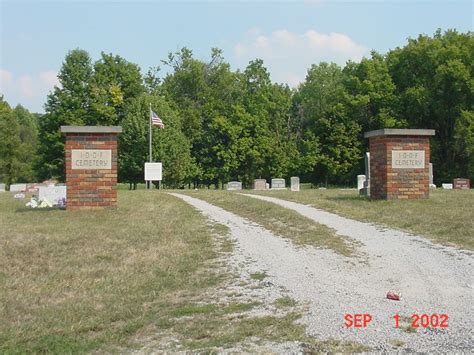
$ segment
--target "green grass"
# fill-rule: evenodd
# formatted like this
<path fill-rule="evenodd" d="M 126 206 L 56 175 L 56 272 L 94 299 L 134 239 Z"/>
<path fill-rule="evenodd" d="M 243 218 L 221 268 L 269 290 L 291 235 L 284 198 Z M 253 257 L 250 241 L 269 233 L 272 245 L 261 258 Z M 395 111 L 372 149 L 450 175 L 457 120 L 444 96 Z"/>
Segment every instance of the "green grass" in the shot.
<path fill-rule="evenodd" d="M 233 278 L 222 265 L 222 253 L 231 251 L 233 244 L 226 239 L 227 227 L 220 225 L 210 225 L 202 215 L 179 199 L 158 191 L 119 191 L 119 205 L 116 210 L 71 212 L 60 210 L 33 210 L 23 207 L 26 200 L 16 201 L 8 192 L 0 196 L 0 353 L 48 353 L 123 352 L 141 348 L 166 351 L 185 350 L 211 352 L 221 347 L 231 347 L 255 338 L 265 341 L 308 341 L 327 350 L 354 347 L 345 343 L 329 344 L 306 337 L 304 326 L 294 323 L 301 315 L 290 308 L 281 316 L 251 316 L 246 313 L 261 305 L 255 301 L 219 303 L 212 297 Z M 175 339 L 171 344 L 158 342 L 149 348 L 151 337 Z"/>
<path fill-rule="evenodd" d="M 279 298 L 273 303 L 279 308 L 283 308 L 296 306 L 297 302 L 292 298 L 288 296 L 286 296 L 284 297 Z"/>
<path fill-rule="evenodd" d="M 351 218 L 358 220 L 378 223 L 404 230 L 427 237 L 436 242 L 445 245 L 453 246 L 469 250 L 474 250 L 474 190 L 440 190 L 430 191 L 430 198 L 426 200 L 372 200 L 359 196 L 356 190 L 327 189 L 327 190 L 312 189 L 298 192 L 285 191 L 251 192 L 252 193 L 262 194 L 307 204 Z"/>
<path fill-rule="evenodd" d="M 268 275 L 264 272 L 257 272 L 250 274 L 251 279 L 257 280 L 260 281 L 261 281 Z"/>
<path fill-rule="evenodd" d="M 234 192 L 214 190 L 181 190 L 179 192 L 204 200 L 256 223 L 280 236 L 290 239 L 295 243 L 299 245 L 310 245 L 318 247 L 331 249 L 337 253 L 346 256 L 351 256 L 355 254 L 356 248 L 355 244 L 351 241 L 335 234 L 334 230 L 323 225 L 315 222 L 291 210 L 283 208 L 272 203 L 247 197 Z"/>

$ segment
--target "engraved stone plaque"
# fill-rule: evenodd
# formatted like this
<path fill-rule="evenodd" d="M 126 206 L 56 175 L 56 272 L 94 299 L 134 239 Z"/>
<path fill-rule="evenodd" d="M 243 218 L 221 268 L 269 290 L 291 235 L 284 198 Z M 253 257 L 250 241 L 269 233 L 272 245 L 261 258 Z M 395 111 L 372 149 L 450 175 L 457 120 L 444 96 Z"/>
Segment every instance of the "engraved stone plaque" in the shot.
<path fill-rule="evenodd" d="M 71 149 L 71 169 L 81 169 L 88 170 L 92 169 L 103 170 L 112 170 L 112 150 L 97 150 L 83 149 L 85 150 Z"/>
<path fill-rule="evenodd" d="M 397 169 L 421 169 L 425 168 L 425 150 L 392 150 L 392 168 Z"/>

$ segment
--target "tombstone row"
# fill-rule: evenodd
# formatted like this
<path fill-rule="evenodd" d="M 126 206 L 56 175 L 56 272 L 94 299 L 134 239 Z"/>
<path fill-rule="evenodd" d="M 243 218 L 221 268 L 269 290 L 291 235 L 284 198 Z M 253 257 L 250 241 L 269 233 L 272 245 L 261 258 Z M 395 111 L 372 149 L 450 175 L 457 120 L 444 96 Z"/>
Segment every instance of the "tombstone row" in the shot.
<path fill-rule="evenodd" d="M 286 190 L 286 183 L 285 179 L 281 178 L 275 178 L 271 180 L 271 185 L 267 183 L 266 179 L 255 179 L 253 185 L 253 190 Z M 242 190 L 242 182 L 236 181 L 231 181 L 227 183 L 226 189 L 230 191 L 238 190 Z M 291 183 L 290 187 L 291 191 L 300 191 L 300 181 L 299 177 L 291 177 Z"/>

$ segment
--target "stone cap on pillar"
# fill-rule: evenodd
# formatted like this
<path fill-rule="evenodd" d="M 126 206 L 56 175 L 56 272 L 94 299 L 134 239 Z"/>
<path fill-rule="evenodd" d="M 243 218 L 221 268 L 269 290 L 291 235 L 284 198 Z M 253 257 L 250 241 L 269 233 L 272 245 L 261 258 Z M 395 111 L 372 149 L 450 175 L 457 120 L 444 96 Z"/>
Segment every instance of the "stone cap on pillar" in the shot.
<path fill-rule="evenodd" d="M 120 126 L 61 126 L 61 132 L 66 133 L 93 133 L 114 134 L 118 134 L 122 132 L 122 127 Z"/>
<path fill-rule="evenodd" d="M 387 129 L 382 129 L 370 131 L 364 133 L 364 137 L 367 138 L 381 136 L 435 136 L 435 130 L 431 129 L 399 129 L 389 128 Z"/>

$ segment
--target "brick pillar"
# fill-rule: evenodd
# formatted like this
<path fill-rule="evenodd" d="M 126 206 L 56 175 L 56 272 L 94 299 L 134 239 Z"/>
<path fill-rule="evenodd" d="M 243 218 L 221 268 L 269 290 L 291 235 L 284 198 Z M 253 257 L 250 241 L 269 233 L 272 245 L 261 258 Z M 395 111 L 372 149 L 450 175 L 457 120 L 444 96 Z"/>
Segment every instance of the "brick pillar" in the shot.
<path fill-rule="evenodd" d="M 116 207 L 117 201 L 117 136 L 122 131 L 120 126 L 62 126 L 61 131 L 66 135 L 65 150 L 65 160 L 67 195 L 67 210 L 85 210 L 111 208 Z"/>
<path fill-rule="evenodd" d="M 366 132 L 364 136 L 369 139 L 370 153 L 370 176 L 371 174 L 370 186 L 371 198 L 378 199 L 425 199 L 429 197 L 429 170 L 430 152 L 429 137 L 435 134 L 434 130 L 412 129 L 381 129 L 381 130 Z"/>

